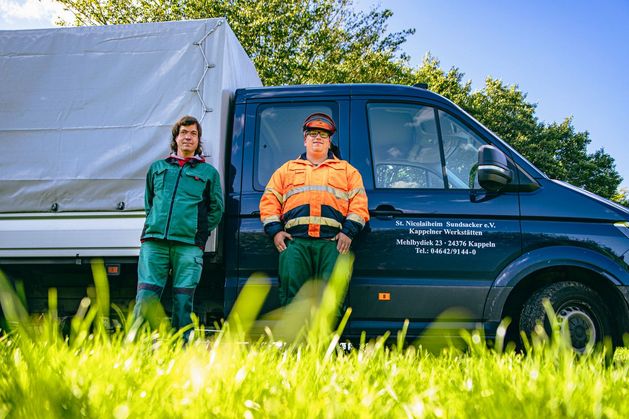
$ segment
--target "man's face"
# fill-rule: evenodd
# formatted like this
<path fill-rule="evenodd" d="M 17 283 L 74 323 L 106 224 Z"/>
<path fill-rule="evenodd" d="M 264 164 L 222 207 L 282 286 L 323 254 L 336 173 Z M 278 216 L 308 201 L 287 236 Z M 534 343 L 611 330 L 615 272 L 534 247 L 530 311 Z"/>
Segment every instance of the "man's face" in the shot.
<path fill-rule="evenodd" d="M 327 131 L 315 129 L 316 130 L 308 130 L 304 137 L 304 144 L 306 148 L 307 153 L 315 155 L 327 155 L 330 148 L 331 141 L 329 133 Z"/>
<path fill-rule="evenodd" d="M 199 139 L 198 132 L 196 124 L 186 126 L 182 125 L 179 129 L 179 133 L 175 140 L 177 144 L 177 154 L 181 157 L 190 157 L 194 156 L 194 154 L 199 144 Z"/>

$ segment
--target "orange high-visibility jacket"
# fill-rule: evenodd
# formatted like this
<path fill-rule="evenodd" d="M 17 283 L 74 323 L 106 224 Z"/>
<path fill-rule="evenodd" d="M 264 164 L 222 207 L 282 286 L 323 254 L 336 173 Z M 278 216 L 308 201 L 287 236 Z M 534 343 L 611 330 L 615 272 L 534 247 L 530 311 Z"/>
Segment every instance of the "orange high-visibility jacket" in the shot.
<path fill-rule="evenodd" d="M 260 201 L 260 216 L 266 232 L 272 237 L 280 231 L 284 230 L 297 237 L 333 238 L 340 231 L 353 239 L 369 219 L 367 198 L 360 173 L 346 161 L 338 159 L 330 153 L 329 158 L 317 166 L 307 160 L 304 153 L 298 159 L 289 161 L 274 172 Z"/>

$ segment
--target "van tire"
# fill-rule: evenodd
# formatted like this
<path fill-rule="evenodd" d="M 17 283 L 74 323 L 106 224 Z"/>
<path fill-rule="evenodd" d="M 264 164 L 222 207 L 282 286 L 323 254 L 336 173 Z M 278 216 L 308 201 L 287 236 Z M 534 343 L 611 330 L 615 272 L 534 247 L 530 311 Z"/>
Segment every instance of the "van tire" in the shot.
<path fill-rule="evenodd" d="M 530 337 L 538 323 L 543 324 L 547 335 L 551 337 L 551 327 L 543 303 L 544 299 L 548 299 L 552 306 L 558 318 L 567 322 L 573 347 L 576 352 L 583 353 L 590 347 L 602 342 L 605 337 L 611 337 L 614 342 L 614 332 L 611 313 L 599 294 L 582 283 L 570 281 L 564 281 L 551 284 L 536 291 L 525 303 L 522 310 L 519 323 L 519 330 Z"/>

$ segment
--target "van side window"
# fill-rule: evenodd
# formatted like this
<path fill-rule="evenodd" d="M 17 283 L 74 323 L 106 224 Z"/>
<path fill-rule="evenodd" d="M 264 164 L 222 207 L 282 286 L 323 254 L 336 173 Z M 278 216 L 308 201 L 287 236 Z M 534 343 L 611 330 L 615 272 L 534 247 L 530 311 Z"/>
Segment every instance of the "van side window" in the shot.
<path fill-rule="evenodd" d="M 338 114 L 337 105 L 330 103 L 317 103 L 310 102 L 301 104 L 272 104 L 259 106 L 257 113 L 257 127 L 255 151 L 255 172 L 254 189 L 263 190 L 276 169 L 289 160 L 295 159 L 305 151 L 302 128 L 303 122 L 308 115 L 317 112 L 324 112 L 331 116 L 338 122 Z"/>
<path fill-rule="evenodd" d="M 452 116 L 443 111 L 439 110 L 439 120 L 440 124 L 446 165 L 446 171 L 449 187 L 453 189 L 479 189 L 476 172 L 478 157 L 478 149 L 487 142 L 482 140 L 473 132 Z"/>
<path fill-rule="evenodd" d="M 375 188 L 445 188 L 438 137 L 435 119 L 435 111 L 433 107 L 399 103 L 390 103 L 382 104 L 375 103 L 367 105 L 371 146 L 375 173 Z"/>

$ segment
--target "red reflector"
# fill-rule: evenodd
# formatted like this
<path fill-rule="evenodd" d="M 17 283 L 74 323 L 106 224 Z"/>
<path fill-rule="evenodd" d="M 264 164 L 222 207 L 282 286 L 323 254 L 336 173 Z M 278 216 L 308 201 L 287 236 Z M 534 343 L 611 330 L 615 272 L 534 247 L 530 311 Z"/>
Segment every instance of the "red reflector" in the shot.
<path fill-rule="evenodd" d="M 106 265 L 107 274 L 115 276 L 120 274 L 120 265 Z"/>
<path fill-rule="evenodd" d="M 389 292 L 379 292 L 378 295 L 378 300 L 381 301 L 389 301 L 391 300 L 391 296 Z"/>

